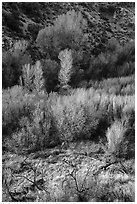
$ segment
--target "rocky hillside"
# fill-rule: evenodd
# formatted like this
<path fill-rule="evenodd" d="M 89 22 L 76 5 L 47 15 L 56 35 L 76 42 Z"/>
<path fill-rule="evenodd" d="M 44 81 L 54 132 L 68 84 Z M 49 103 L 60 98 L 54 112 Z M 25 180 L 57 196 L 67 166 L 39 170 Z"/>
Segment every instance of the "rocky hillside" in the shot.
<path fill-rule="evenodd" d="M 107 42 L 110 38 L 115 37 L 122 45 L 134 38 L 135 34 L 135 6 L 134 2 L 118 2 L 98 3 L 94 2 L 86 3 L 88 2 L 70 3 L 52 2 L 47 3 L 43 2 L 24 3 L 20 2 L 8 3 L 4 2 L 2 5 L 2 20 L 3 42 L 3 47 L 7 48 L 7 47 L 13 40 L 18 39 L 26 39 L 32 42 L 35 42 L 38 32 L 42 28 L 53 23 L 53 21 L 57 16 L 67 12 L 68 11 L 73 9 L 77 11 L 81 11 L 88 24 L 86 32 L 88 35 L 89 41 L 93 47 L 93 52 L 98 54 L 105 46 Z"/>

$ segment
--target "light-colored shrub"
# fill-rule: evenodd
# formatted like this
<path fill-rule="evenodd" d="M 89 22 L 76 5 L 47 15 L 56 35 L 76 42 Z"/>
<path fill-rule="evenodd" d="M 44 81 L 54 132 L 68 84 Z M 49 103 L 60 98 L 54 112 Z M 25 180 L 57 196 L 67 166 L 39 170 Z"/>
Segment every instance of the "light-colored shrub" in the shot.
<path fill-rule="evenodd" d="M 37 61 L 34 67 L 34 74 L 35 78 L 34 76 L 34 82 L 35 90 L 37 93 L 41 92 L 44 88 L 44 81 L 42 67 L 40 61 Z"/>
<path fill-rule="evenodd" d="M 49 112 L 49 108 L 48 110 L 44 100 L 40 100 L 40 101 L 36 103 L 34 111 L 31 113 L 31 117 L 22 117 L 19 123 L 19 131 L 17 131 L 12 135 L 11 139 L 11 143 L 13 143 L 14 140 L 14 144 L 13 148 L 14 150 L 23 151 L 24 149 L 28 151 L 32 151 L 39 150 L 45 147 L 48 147 L 49 143 L 49 130 L 51 126 L 51 118 Z M 18 148 L 15 147 L 17 146 Z"/>
<path fill-rule="evenodd" d="M 76 136 L 78 136 L 81 132 L 84 126 L 85 120 L 84 113 L 82 109 L 83 108 L 77 107 L 74 105 L 63 106 L 58 104 L 58 106 L 54 107 L 53 112 L 55 118 L 58 131 L 59 137 L 61 141 L 70 141 L 74 140 Z"/>
<path fill-rule="evenodd" d="M 61 67 L 59 74 L 59 80 L 61 85 L 64 86 L 62 85 L 67 85 L 70 80 L 70 79 L 72 72 L 72 65 L 73 61 L 72 56 L 72 51 L 67 49 L 64 50 L 59 53 L 59 54 L 58 58 L 60 59 Z"/>
<path fill-rule="evenodd" d="M 119 153 L 120 149 L 120 145 L 121 147 L 123 140 L 124 142 L 124 137 L 127 130 L 127 129 L 121 121 L 115 121 L 107 131 L 106 134 L 107 139 L 108 143 L 108 151 L 111 153 L 115 154 Z"/>
<path fill-rule="evenodd" d="M 28 42 L 24 40 L 18 40 L 20 41 L 16 41 L 14 44 L 12 50 L 13 48 L 13 52 L 14 56 L 18 56 L 25 52 L 25 50 L 26 50 L 28 46 Z"/>
<path fill-rule="evenodd" d="M 75 138 L 87 138 L 96 137 L 96 130 L 98 133 L 99 129 L 97 128 L 102 128 L 101 133 L 105 132 L 107 127 L 115 120 L 120 120 L 120 118 L 127 117 L 131 115 L 135 108 L 133 102 L 135 97 L 131 96 L 120 96 L 110 95 L 102 92 L 98 92 L 98 90 L 93 90 L 95 89 L 91 88 L 87 90 L 83 89 L 74 89 L 70 95 L 66 96 L 56 95 L 52 93 L 49 98 L 53 113 L 54 118 L 55 117 L 57 128 L 62 136 L 61 135 L 61 140 L 72 140 Z"/>
<path fill-rule="evenodd" d="M 10 148 L 13 147 L 14 147 L 14 142 L 12 144 L 11 139 L 13 142 L 12 138 L 12 134 L 13 134 L 18 130 L 20 130 L 20 125 L 19 127 L 20 120 L 23 116 L 24 117 L 30 118 L 31 114 L 31 112 L 34 108 L 35 100 L 36 100 L 34 94 L 29 94 L 20 86 L 15 86 L 10 89 L 6 90 L 3 90 L 2 99 L 2 129 L 3 133 L 2 137 L 3 143 L 3 148 L 4 146 L 11 150 L 14 150 Z"/>
<path fill-rule="evenodd" d="M 29 64 L 27 64 L 23 66 L 22 71 L 22 77 L 20 77 L 20 83 L 23 87 L 24 84 L 24 87 L 28 90 L 33 90 L 34 89 L 33 78 L 34 72 L 33 67 Z"/>
<path fill-rule="evenodd" d="M 55 101 L 53 99 L 52 101 L 52 105 L 51 105 L 54 117 L 55 117 L 56 123 L 57 128 L 59 132 L 59 137 L 63 140 L 71 141 L 75 139 L 84 138 L 86 139 L 92 137 L 90 136 L 95 137 L 95 132 L 98 127 L 99 121 L 103 119 L 104 118 L 102 109 L 97 107 L 98 104 L 100 99 L 96 97 L 96 93 L 93 98 L 89 93 L 94 94 L 92 89 L 90 92 L 89 92 L 83 89 L 77 89 L 68 96 L 58 96 Z"/>
<path fill-rule="evenodd" d="M 29 115 L 29 109 L 30 105 L 32 108 L 32 102 L 34 98 L 34 96 L 35 95 L 26 93 L 26 91 L 22 88 L 24 87 L 19 86 L 15 86 L 10 89 L 4 90 L 3 89 L 2 98 L 2 114 L 3 124 L 4 126 L 10 124 L 14 124 L 14 121 L 17 121 L 19 118 L 19 116 L 25 114 L 25 112 L 28 112 Z"/>
<path fill-rule="evenodd" d="M 33 66 L 29 64 L 25 65 L 24 66 L 22 71 L 23 73 L 22 77 L 23 77 L 24 84 L 25 88 L 29 90 L 30 91 L 34 91 L 38 93 L 40 93 L 44 88 L 44 84 L 45 86 L 44 81 L 42 67 L 40 61 L 37 61 L 35 65 Z"/>
<path fill-rule="evenodd" d="M 100 90 L 98 89 L 101 89 L 103 93 L 104 92 L 105 92 L 109 94 L 124 95 L 133 95 L 135 91 L 134 88 L 135 90 L 135 82 L 134 75 L 132 75 L 132 76 L 116 78 L 110 78 L 100 81 L 92 81 L 91 79 L 88 85 L 90 87 L 92 87 L 98 91 Z"/>

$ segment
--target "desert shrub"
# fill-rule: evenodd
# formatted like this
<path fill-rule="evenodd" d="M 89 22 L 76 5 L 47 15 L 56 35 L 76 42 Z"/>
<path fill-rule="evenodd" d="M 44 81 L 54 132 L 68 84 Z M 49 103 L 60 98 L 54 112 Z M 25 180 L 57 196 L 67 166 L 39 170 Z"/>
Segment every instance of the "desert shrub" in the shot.
<path fill-rule="evenodd" d="M 83 94 L 85 98 L 85 103 L 90 106 L 91 102 L 94 103 L 94 107 L 96 110 L 100 109 L 105 110 L 109 117 L 112 117 L 112 119 L 116 118 L 120 118 L 119 119 L 123 117 L 123 113 L 124 114 L 130 115 L 131 112 L 135 110 L 135 104 L 134 99 L 135 101 L 134 95 L 132 96 L 119 96 L 121 95 L 115 96 L 117 95 L 111 94 L 112 95 L 105 93 L 107 92 L 100 91 L 99 89 L 95 90 L 92 88 L 88 89 L 90 90 L 85 90 L 85 94 Z"/>
<path fill-rule="evenodd" d="M 109 123 L 107 116 L 107 111 L 106 113 L 104 108 L 104 111 L 100 106 L 97 110 L 97 106 L 96 103 L 94 103 L 91 105 L 86 107 L 86 104 L 85 107 L 85 116 L 86 120 L 85 125 L 83 129 L 83 133 L 84 137 L 82 138 L 88 139 L 86 138 L 90 139 L 94 141 L 98 141 L 100 137 L 104 138 L 104 134 L 107 127 L 108 127 Z"/>
<path fill-rule="evenodd" d="M 83 132 L 79 133 L 78 132 L 79 137 L 86 137 L 91 138 L 97 137 L 98 133 L 101 137 L 102 136 L 106 134 L 104 133 L 108 127 L 112 123 L 117 119 L 119 120 L 125 116 L 123 115 L 130 116 L 132 112 L 135 109 L 133 101 L 134 101 L 134 95 L 133 97 L 129 96 L 124 96 L 126 97 L 120 96 L 110 95 L 91 88 L 91 89 L 87 90 L 81 89 L 72 90 L 74 91 L 68 96 L 58 96 L 53 104 L 53 107 L 57 107 L 56 108 L 56 111 L 60 113 L 56 113 L 53 111 L 55 115 L 59 114 L 59 118 L 62 118 L 62 124 L 60 120 L 60 127 L 63 126 L 63 120 L 64 121 L 71 121 L 67 124 L 70 124 L 73 120 L 70 118 L 72 117 L 76 118 L 72 115 L 75 114 L 76 116 L 76 109 L 78 108 L 80 114 L 80 110 L 83 109 L 84 113 L 83 124 Z M 64 112 L 65 115 L 63 115 L 63 110 L 67 112 Z M 66 115 L 68 119 L 64 119 Z M 57 109 L 60 109 L 60 111 L 58 110 Z M 66 124 L 68 123 L 64 122 Z M 84 133 L 85 130 L 85 135 Z M 86 136 L 81 136 L 84 135 Z"/>
<path fill-rule="evenodd" d="M 31 58 L 25 53 L 28 45 L 28 44 L 25 40 L 23 41 L 17 41 L 14 45 L 12 49 L 8 51 L 4 51 L 2 57 L 2 84 L 3 88 L 5 88 L 13 86 L 19 84 L 19 78 L 21 74 L 22 66 L 23 65 L 31 62 Z"/>
<path fill-rule="evenodd" d="M 91 99 L 94 104 L 94 108 L 97 110 L 103 110 L 104 114 L 104 121 L 106 120 L 109 126 L 115 119 L 121 120 L 124 116 L 130 116 L 135 110 L 135 104 L 134 99 L 135 101 L 134 94 L 133 96 L 129 96 L 125 95 L 126 96 L 119 96 L 121 95 L 115 96 L 117 95 L 111 94 L 111 95 L 106 93 L 102 91 L 97 90 L 93 92 L 92 90 L 94 89 L 89 89 L 88 94 L 89 95 L 90 93 L 91 97 L 90 99 L 88 96 L 88 99 L 86 103 L 89 104 L 91 103 Z M 107 120 L 105 118 L 107 117 Z M 108 120 L 108 123 L 107 121 Z"/>
<path fill-rule="evenodd" d="M 26 117 L 23 116 L 20 121 L 19 126 L 19 131 L 13 133 L 11 140 L 11 143 L 15 142 L 14 143 L 14 150 L 21 151 L 21 152 L 25 150 L 28 151 L 33 151 L 42 149 L 49 146 L 49 132 L 51 124 L 51 122 L 49 110 L 46 105 L 44 100 L 40 100 L 40 101 L 36 103 L 35 108 L 31 113 L 31 117 L 30 118 Z"/>
<path fill-rule="evenodd" d="M 78 90 L 73 90 L 73 91 L 70 95 L 64 96 L 57 96 L 55 100 L 52 99 L 51 105 L 56 124 L 58 131 L 59 136 L 61 141 L 70 141 L 80 139 L 92 139 L 97 139 L 97 137 L 96 133 L 101 125 L 103 128 L 103 123 L 105 124 L 104 129 L 106 128 L 107 122 L 107 112 L 105 115 L 106 109 L 106 105 L 102 102 L 100 105 L 100 95 L 95 93 L 94 92 L 93 90 L 87 91 L 83 89 L 76 89 Z"/>
<path fill-rule="evenodd" d="M 76 136 L 80 134 L 84 125 L 85 120 L 84 113 L 82 109 L 78 107 L 72 106 L 70 106 L 64 107 L 60 104 L 59 103 L 57 107 L 53 107 L 53 113 L 55 118 L 56 124 L 58 130 L 58 134 L 60 139 L 60 141 L 73 141 Z"/>
<path fill-rule="evenodd" d="M 54 119 L 50 110 L 50 105 L 48 102 L 47 97 L 46 99 L 42 98 L 42 99 L 37 100 L 33 101 L 31 105 L 30 104 L 29 115 L 25 114 L 21 115 L 19 119 L 17 128 L 12 131 L 10 137 L 8 137 L 4 138 L 4 144 L 3 146 L 7 149 L 14 152 L 23 153 L 31 152 L 44 149 L 45 148 L 51 147 L 55 146 L 60 143 L 60 141 L 56 133 L 57 132 L 56 127 L 54 123 Z M 33 109 L 32 107 L 33 104 Z"/>
<path fill-rule="evenodd" d="M 25 116 L 30 117 L 30 113 L 34 111 L 35 107 L 35 103 L 42 99 L 46 100 L 47 98 L 47 94 L 41 93 L 37 94 L 33 93 L 28 93 L 28 91 L 27 91 L 20 86 L 15 86 L 9 89 L 3 90 L 2 97 L 2 121 L 3 135 L 7 135 L 18 128 L 18 125 L 21 117 Z"/>
<path fill-rule="evenodd" d="M 86 22 L 83 17 L 81 13 L 73 10 L 68 12 L 67 13 L 60 16 L 54 21 L 54 25 L 52 26 L 45 27 L 45 28 L 39 31 L 37 38 L 37 44 L 40 49 L 44 52 L 47 52 L 50 56 L 51 59 L 57 59 L 58 56 L 60 51 L 66 49 L 66 48 L 74 50 L 79 50 L 82 44 L 84 43 L 85 39 L 83 32 L 83 30 L 86 26 Z"/>
<path fill-rule="evenodd" d="M 33 66 L 29 64 L 24 65 L 22 71 L 23 75 L 22 73 L 22 78 L 20 78 L 22 86 L 23 84 L 24 86 L 27 90 L 32 91 L 39 93 L 42 91 L 43 91 L 45 84 L 43 77 L 43 73 L 42 68 L 40 61 L 37 61 L 34 66 Z M 22 83 L 22 79 L 23 77 L 23 81 Z"/>
<path fill-rule="evenodd" d="M 13 131 L 18 128 L 19 121 L 22 116 L 24 115 L 29 116 L 30 112 L 30 106 L 32 109 L 32 103 L 34 96 L 35 95 L 30 95 L 20 86 L 15 86 L 10 89 L 4 90 L 3 89 L 2 98 L 2 123 L 3 135 L 7 135 Z"/>
<path fill-rule="evenodd" d="M 122 123 L 121 121 L 115 121 L 110 128 L 108 128 L 106 135 L 108 142 L 108 151 L 113 154 L 118 154 L 120 150 L 122 143 L 123 142 L 126 131 L 126 129 Z"/>
<path fill-rule="evenodd" d="M 3 119 L 3 147 L 9 150 L 19 152 L 21 153 L 25 151 L 33 151 L 41 149 L 45 147 L 53 146 L 57 145 L 60 141 L 57 137 L 56 131 L 57 132 L 54 118 L 50 110 L 50 101 L 48 100 L 48 96 L 45 92 L 41 92 L 35 93 L 37 92 L 29 93 L 24 89 L 20 86 L 16 86 L 9 89 L 3 91 Z"/>
<path fill-rule="evenodd" d="M 134 92 L 135 88 L 135 82 L 134 75 L 126 77 L 110 78 L 99 81 L 96 81 L 90 80 L 88 84 L 88 87 L 92 87 L 97 90 L 101 89 L 103 91 L 110 94 L 121 95 L 133 95 L 135 91 Z"/>
<path fill-rule="evenodd" d="M 135 111 L 135 97 L 134 95 L 132 96 L 116 96 L 116 97 L 114 96 L 112 97 L 113 109 L 115 113 L 119 110 L 120 110 L 122 114 L 127 114 L 125 113 L 129 114 L 133 111 Z"/>
<path fill-rule="evenodd" d="M 110 153 L 118 157 L 130 158 L 135 156 L 135 150 L 134 152 L 135 146 L 135 139 L 134 118 L 134 113 L 133 113 L 125 117 L 124 115 L 120 122 L 120 120 L 115 120 L 114 122 L 108 130 L 107 129 L 106 135 L 108 142 L 108 149 L 109 153 Z"/>

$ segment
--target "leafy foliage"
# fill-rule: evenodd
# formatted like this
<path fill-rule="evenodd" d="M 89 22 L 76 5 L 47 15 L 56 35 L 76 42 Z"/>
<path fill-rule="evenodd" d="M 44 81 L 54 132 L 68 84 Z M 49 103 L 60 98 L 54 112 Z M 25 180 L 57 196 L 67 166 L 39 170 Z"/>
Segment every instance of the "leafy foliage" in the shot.
<path fill-rule="evenodd" d="M 12 49 L 8 51 L 4 51 L 2 57 L 2 84 L 3 88 L 5 88 L 13 86 L 19 84 L 19 78 L 21 75 L 22 70 L 22 66 L 31 62 L 31 58 L 25 53 L 28 45 L 28 42 L 24 40 L 22 41 L 18 41 L 14 44 Z"/>
<path fill-rule="evenodd" d="M 132 41 L 128 43 L 124 46 L 121 46 L 117 41 L 112 38 L 112 41 L 110 40 L 107 45 L 106 50 L 103 54 L 103 52 L 97 56 L 91 56 L 90 61 L 90 63 L 89 67 L 86 72 L 85 75 L 87 79 L 95 78 L 98 79 L 114 77 L 129 76 L 133 74 L 134 74 L 135 70 L 134 62 L 135 60 L 134 55 L 135 57 L 135 43 L 136 42 Z"/>
<path fill-rule="evenodd" d="M 60 51 L 68 48 L 69 49 L 79 50 L 81 45 L 84 43 L 85 39 L 84 40 L 83 29 L 85 28 L 86 24 L 86 22 L 80 12 L 76 12 L 73 10 L 68 12 L 67 13 L 60 16 L 54 21 L 54 25 L 52 26 L 45 27 L 45 29 L 40 30 L 38 34 L 37 40 L 37 44 L 40 49 L 44 52 L 48 53 L 51 59 L 57 59 L 57 55 L 58 56 Z"/>

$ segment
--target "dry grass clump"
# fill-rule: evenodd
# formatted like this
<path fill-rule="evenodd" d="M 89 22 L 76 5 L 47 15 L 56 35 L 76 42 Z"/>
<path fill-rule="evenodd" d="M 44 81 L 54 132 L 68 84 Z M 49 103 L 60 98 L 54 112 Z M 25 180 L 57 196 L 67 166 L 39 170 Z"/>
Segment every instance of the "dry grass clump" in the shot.
<path fill-rule="evenodd" d="M 120 151 L 121 146 L 124 139 L 125 134 L 127 130 L 126 127 L 125 128 L 122 122 L 117 120 L 118 121 L 116 121 L 112 124 L 110 128 L 109 127 L 106 133 L 106 135 L 108 142 L 108 151 L 111 153 L 115 153 L 119 151 Z"/>

